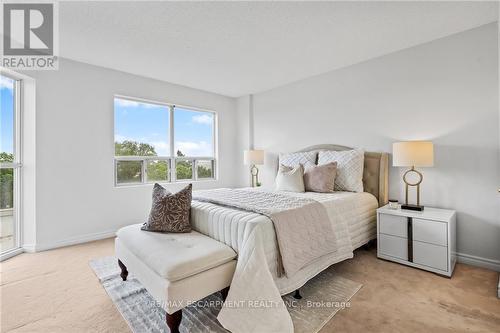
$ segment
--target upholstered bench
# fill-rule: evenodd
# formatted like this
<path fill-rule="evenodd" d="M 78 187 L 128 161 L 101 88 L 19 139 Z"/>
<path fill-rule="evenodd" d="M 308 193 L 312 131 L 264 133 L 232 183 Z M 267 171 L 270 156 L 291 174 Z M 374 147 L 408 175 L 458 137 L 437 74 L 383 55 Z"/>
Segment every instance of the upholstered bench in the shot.
<path fill-rule="evenodd" d="M 236 253 L 228 246 L 209 237 L 194 231 L 190 233 L 161 233 L 142 231 L 140 223 L 119 229 L 115 242 L 115 248 L 122 279 L 126 281 L 129 270 L 133 274 L 153 297 L 166 311 L 166 322 L 172 333 L 177 332 L 182 318 L 182 308 L 220 290 L 226 295 L 236 266 Z"/>

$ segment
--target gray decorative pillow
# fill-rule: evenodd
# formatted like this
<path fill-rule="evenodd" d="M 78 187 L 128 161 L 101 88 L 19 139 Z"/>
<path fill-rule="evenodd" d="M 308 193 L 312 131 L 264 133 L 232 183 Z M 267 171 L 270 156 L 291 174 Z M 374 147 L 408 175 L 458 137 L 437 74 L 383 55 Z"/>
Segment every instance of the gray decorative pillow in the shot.
<path fill-rule="evenodd" d="M 331 162 L 326 164 L 317 166 L 315 165 L 309 165 L 305 166 L 304 176 L 304 180 L 305 190 L 312 192 L 329 193 L 334 192 L 335 179 L 337 171 L 337 162 Z"/>
<path fill-rule="evenodd" d="M 152 202 L 152 207 L 148 221 L 141 227 L 142 230 L 169 233 L 186 233 L 191 232 L 190 217 L 190 213 L 192 194 L 192 183 L 177 193 L 173 194 L 160 185 L 156 183 L 153 189 Z"/>

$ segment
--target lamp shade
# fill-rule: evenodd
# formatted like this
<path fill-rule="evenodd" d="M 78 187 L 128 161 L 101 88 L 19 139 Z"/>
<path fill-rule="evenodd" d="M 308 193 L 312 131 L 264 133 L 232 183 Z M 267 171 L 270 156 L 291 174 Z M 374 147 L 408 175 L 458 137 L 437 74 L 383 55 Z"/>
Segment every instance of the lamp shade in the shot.
<path fill-rule="evenodd" d="M 410 167 L 414 166 L 423 167 L 429 167 L 433 166 L 434 160 L 434 156 L 433 143 L 426 141 L 410 141 L 406 142 L 399 142 L 393 143 L 393 166 L 400 167 Z"/>
<path fill-rule="evenodd" d="M 262 165 L 264 162 L 264 151 L 262 150 L 245 150 L 244 153 L 244 164 L 247 165 Z"/>

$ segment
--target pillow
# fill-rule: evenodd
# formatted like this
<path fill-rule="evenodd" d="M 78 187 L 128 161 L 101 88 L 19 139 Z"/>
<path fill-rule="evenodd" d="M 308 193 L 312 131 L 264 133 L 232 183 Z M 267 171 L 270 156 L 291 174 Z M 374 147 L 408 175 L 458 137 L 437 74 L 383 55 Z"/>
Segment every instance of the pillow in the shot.
<path fill-rule="evenodd" d="M 279 165 L 283 165 L 289 167 L 295 167 L 301 164 L 304 165 L 316 164 L 316 160 L 317 152 L 299 152 L 295 153 L 279 154 Z"/>
<path fill-rule="evenodd" d="M 363 180 L 364 158 L 364 150 L 349 150 L 345 151 L 319 151 L 318 165 L 323 165 L 332 162 L 337 162 L 337 173 L 335 181 L 335 190 L 340 191 L 363 192 Z"/>
<path fill-rule="evenodd" d="M 281 164 L 276 178 L 276 190 L 280 191 L 299 192 L 305 192 L 304 181 L 304 175 L 303 166 L 299 164 L 299 165 L 294 168 L 288 167 Z"/>
<path fill-rule="evenodd" d="M 186 233 L 191 232 L 190 217 L 190 212 L 192 193 L 192 183 L 177 193 L 173 194 L 157 183 L 154 185 L 152 198 L 153 198 L 152 206 L 148 221 L 141 227 L 142 230 L 169 233 Z"/>
<path fill-rule="evenodd" d="M 304 176 L 304 180 L 305 190 L 312 192 L 329 193 L 334 192 L 334 187 L 337 170 L 337 162 L 331 162 L 326 164 L 317 166 L 315 165 L 309 165 L 305 167 Z"/>

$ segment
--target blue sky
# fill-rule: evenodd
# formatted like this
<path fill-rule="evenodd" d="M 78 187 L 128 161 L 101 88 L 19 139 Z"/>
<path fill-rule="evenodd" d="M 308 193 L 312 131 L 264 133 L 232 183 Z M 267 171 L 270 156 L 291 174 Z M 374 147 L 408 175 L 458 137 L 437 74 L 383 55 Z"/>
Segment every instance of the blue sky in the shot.
<path fill-rule="evenodd" d="M 14 114 L 14 98 L 13 93 L 14 81 L 4 76 L 0 76 L 0 148 L 1 152 L 13 153 L 13 136 L 14 124 L 13 120 Z"/>
<path fill-rule="evenodd" d="M 151 144 L 159 156 L 169 156 L 169 122 L 168 107 L 160 105 L 141 103 L 133 101 L 115 98 L 115 141 L 120 142 L 127 140 L 131 140 Z M 212 141 L 213 121 L 213 114 L 208 112 L 201 112 L 175 107 L 174 120 L 175 151 L 180 150 L 187 156 L 213 156 L 213 145 Z"/>

